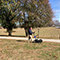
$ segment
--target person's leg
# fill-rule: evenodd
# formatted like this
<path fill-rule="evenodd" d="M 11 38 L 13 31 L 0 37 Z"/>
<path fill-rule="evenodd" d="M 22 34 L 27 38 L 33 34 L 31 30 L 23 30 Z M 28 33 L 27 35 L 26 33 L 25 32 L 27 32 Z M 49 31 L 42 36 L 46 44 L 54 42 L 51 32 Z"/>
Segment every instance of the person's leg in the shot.
<path fill-rule="evenodd" d="M 31 38 L 29 34 L 28 36 L 28 41 L 29 43 Z"/>
<path fill-rule="evenodd" d="M 31 34 L 30 37 L 31 39 L 30 39 L 32 43 L 32 36 Z"/>
<path fill-rule="evenodd" d="M 32 35 L 29 35 L 28 38 L 28 42 L 30 42 L 30 39 L 32 43 Z"/>

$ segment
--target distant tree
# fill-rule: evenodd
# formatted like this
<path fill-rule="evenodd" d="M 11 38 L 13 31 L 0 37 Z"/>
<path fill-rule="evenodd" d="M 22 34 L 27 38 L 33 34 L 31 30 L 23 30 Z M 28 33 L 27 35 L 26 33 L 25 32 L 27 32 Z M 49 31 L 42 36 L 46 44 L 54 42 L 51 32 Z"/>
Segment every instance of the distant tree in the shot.
<path fill-rule="evenodd" d="M 44 26 L 47 27 L 52 27 L 54 24 L 55 26 L 54 21 L 50 21 Z"/>
<path fill-rule="evenodd" d="M 57 20 L 54 21 L 55 26 L 60 26 L 60 22 Z"/>

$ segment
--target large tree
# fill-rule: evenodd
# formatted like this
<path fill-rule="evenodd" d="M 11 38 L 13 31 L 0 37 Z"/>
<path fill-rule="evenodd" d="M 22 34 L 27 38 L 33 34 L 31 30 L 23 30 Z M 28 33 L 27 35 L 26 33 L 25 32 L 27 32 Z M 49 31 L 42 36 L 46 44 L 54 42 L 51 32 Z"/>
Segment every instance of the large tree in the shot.
<path fill-rule="evenodd" d="M 2 21 L 2 26 L 8 30 L 6 31 L 10 34 L 8 35 L 11 36 L 12 30 L 12 29 L 16 27 L 16 23 L 15 25 L 16 20 L 15 20 L 18 13 L 17 10 L 19 7 L 20 3 L 15 1 L 16 0 L 8 0 L 10 1 L 6 0 L 1 0 L 0 3 L 1 4 L 0 7 L 0 12 L 1 10 L 0 14 L 0 18 Z M 18 4 L 18 5 L 17 6 L 17 4 Z"/>
<path fill-rule="evenodd" d="M 35 27 L 39 27 L 44 26 L 51 21 L 52 21 L 53 13 L 50 5 L 48 0 L 20 0 L 21 2 L 21 11 L 23 11 L 19 14 L 20 18 L 19 17 L 20 21 L 19 19 L 20 23 L 22 23 L 20 26 L 24 28 L 26 33 L 26 37 L 28 34 L 28 30 L 29 26 Z"/>
<path fill-rule="evenodd" d="M 7 30 L 9 33 L 10 36 L 11 34 L 11 32 L 14 26 L 15 22 L 15 20 L 19 21 L 20 25 L 21 28 L 22 26 L 25 30 L 26 34 L 27 37 L 28 33 L 29 26 L 35 27 L 39 27 L 44 26 L 49 22 L 51 21 L 53 16 L 53 12 L 52 11 L 48 0 L 8 0 L 10 1 L 6 0 L 1 0 L 1 3 L 3 3 L 1 7 L 2 7 L 1 10 L 2 14 L 1 14 L 3 18 L 2 19 L 3 23 L 5 24 L 5 28 L 7 28 Z M 17 17 L 17 18 L 16 19 L 16 17 Z"/>

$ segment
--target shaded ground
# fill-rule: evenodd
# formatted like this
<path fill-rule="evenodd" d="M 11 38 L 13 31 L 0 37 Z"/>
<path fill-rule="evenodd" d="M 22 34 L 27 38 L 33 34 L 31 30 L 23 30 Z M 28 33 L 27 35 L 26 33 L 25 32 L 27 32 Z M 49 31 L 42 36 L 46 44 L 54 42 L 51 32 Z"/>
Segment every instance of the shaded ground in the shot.
<path fill-rule="evenodd" d="M 60 44 L 58 43 L 51 43 L 47 42 L 37 43 L 27 43 L 27 41 L 23 41 L 13 40 L 1 40 L 0 38 L 0 60 L 60 60 Z"/>

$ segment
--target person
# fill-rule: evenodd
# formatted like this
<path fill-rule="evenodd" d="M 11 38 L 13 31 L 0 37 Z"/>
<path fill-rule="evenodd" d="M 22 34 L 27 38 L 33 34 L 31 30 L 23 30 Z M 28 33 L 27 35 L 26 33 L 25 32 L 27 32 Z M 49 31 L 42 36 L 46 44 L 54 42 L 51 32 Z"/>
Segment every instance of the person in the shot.
<path fill-rule="evenodd" d="M 32 34 L 36 33 L 34 32 L 32 32 L 32 27 L 29 27 L 28 34 L 28 42 L 31 40 L 32 43 Z"/>

